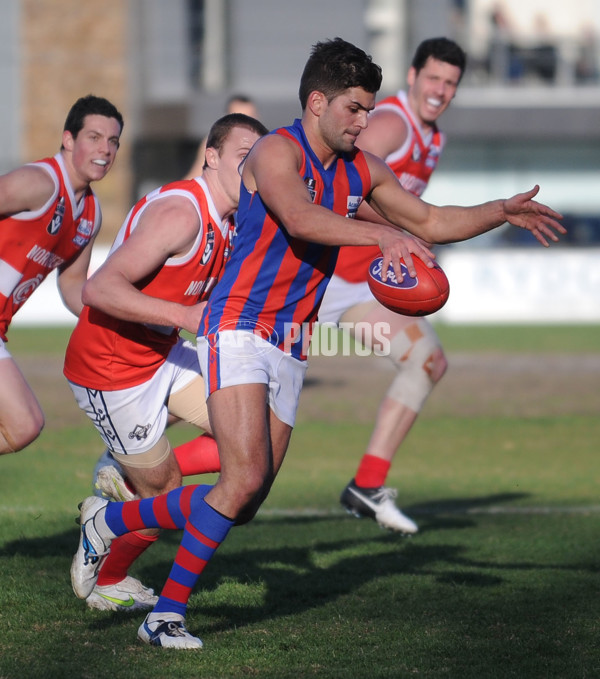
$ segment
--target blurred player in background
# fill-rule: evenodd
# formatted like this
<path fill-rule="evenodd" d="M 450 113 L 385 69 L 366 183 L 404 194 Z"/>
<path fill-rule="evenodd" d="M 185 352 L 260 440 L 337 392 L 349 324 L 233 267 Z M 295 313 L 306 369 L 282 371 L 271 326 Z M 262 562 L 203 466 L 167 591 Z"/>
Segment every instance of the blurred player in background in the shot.
<path fill-rule="evenodd" d="M 253 100 L 248 96 L 244 94 L 234 94 L 229 97 L 227 101 L 225 113 L 240 113 L 256 119 L 258 119 L 258 113 L 257 108 Z M 205 157 L 205 153 L 207 138 L 205 137 L 200 143 L 196 157 L 192 166 L 184 178 L 190 179 L 202 175 Z"/>
<path fill-rule="evenodd" d="M 130 531 L 159 527 L 183 529 L 182 541 L 157 604 L 138 629 L 138 637 L 151 645 L 182 649 L 201 649 L 202 641 L 188 632 L 185 621 L 189 598 L 198 579 L 233 525 L 249 522 L 267 496 L 285 456 L 292 430 L 306 367 L 306 352 L 321 300 L 334 269 L 339 245 L 378 245 L 383 254 L 385 273 L 390 263 L 401 279 L 400 257 L 404 258 L 409 274 L 415 275 L 411 251 L 433 266 L 428 248 L 403 232 L 401 226 L 428 242 L 447 242 L 472 237 L 509 221 L 530 231 L 545 245 L 565 231 L 553 210 L 532 200 L 539 188 L 509 198 L 467 208 L 432 206 L 403 190 L 383 160 L 354 146 L 381 85 L 381 69 L 360 49 L 339 38 L 315 44 L 299 84 L 303 118 L 262 138 L 254 145 L 243 166 L 236 240 L 223 274 L 210 295 L 198 330 L 198 357 L 207 388 L 209 417 L 221 460 L 221 475 L 214 486 L 184 486 L 159 497 L 113 503 L 92 495 L 81 504 L 79 546 L 71 566 L 72 587 L 79 598 L 86 598 L 94 587 L 98 568 L 116 537 Z M 354 219 L 364 198 L 396 226 Z"/>
<path fill-rule="evenodd" d="M 110 497 L 117 490 L 123 500 L 132 497 L 114 466 L 115 459 L 139 497 L 151 497 L 180 486 L 183 475 L 218 471 L 220 467 L 215 440 L 203 435 L 173 450 L 164 432 L 168 422 L 178 419 L 210 432 L 203 383 L 194 344 L 180 337 L 180 328 L 196 333 L 204 301 L 217 280 L 229 251 L 234 212 L 239 201 L 240 179 L 238 167 L 256 140 L 268 131 L 259 121 L 241 114 L 230 114 L 217 121 L 209 131 L 203 177 L 178 181 L 160 187 L 143 198 L 130 211 L 104 264 L 96 271 L 84 288 L 84 308 L 67 347 L 64 371 L 78 403 L 96 427 L 112 455 L 98 471 L 98 484 Z M 158 538 L 158 530 L 127 533 L 114 542 L 109 556 L 102 565 L 97 585 L 86 601 L 89 607 L 105 610 L 130 610 L 150 608 L 157 602 L 154 593 L 128 574 L 129 566 Z"/>
<path fill-rule="evenodd" d="M 44 417 L 40 404 L 6 347 L 8 328 L 14 315 L 52 270 L 58 269 L 58 287 L 65 306 L 77 316 L 82 310 L 81 291 L 87 277 L 92 245 L 101 225 L 101 209 L 90 184 L 105 177 L 115 161 L 124 120 L 114 105 L 104 98 L 88 95 L 77 100 L 68 113 L 64 127 L 60 151 L 53 157 L 25 165 L 0 177 L 0 384 L 0 454 L 18 452 L 37 438 L 44 426 Z"/>
<path fill-rule="evenodd" d="M 432 389 L 445 373 L 447 362 L 438 338 L 430 322 L 423 318 L 401 316 L 385 308 L 375 300 L 367 284 L 368 264 L 381 253 L 377 247 L 341 247 L 333 279 L 327 289 L 319 314 L 319 323 L 345 323 L 353 335 L 352 327 L 361 327 L 359 340 L 372 349 L 377 348 L 368 344 L 378 334 L 365 328 L 389 327 L 390 357 L 398 372 L 380 405 L 372 435 L 355 475 L 341 495 L 341 504 L 354 515 L 374 518 L 382 527 L 408 534 L 417 533 L 417 524 L 397 508 L 394 502 L 396 490 L 384 486 L 394 455 L 405 439 Z M 384 159 L 396 175 L 404 189 L 417 196 L 422 194 L 437 164 L 445 142 L 436 122 L 452 101 L 465 69 L 466 55 L 458 44 L 441 36 L 423 41 L 417 48 L 407 75 L 408 89 L 380 101 L 370 115 L 368 126 L 358 137 L 357 146 Z"/>

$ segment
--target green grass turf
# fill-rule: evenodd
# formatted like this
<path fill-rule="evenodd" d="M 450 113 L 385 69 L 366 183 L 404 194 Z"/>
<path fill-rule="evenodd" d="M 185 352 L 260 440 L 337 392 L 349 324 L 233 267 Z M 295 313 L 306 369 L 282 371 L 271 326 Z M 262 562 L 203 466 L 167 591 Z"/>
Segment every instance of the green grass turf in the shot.
<path fill-rule="evenodd" d="M 100 449 L 96 432 L 86 421 L 50 420 L 41 437 L 24 452 L 0 459 L 0 678 L 219 678 L 258 677 L 270 679 L 447 677 L 460 679 L 533 678 L 591 678 L 600 676 L 598 597 L 600 593 L 598 546 L 600 516 L 598 499 L 600 418 L 571 414 L 557 417 L 426 417 L 411 434 L 411 449 L 417 451 L 403 467 L 393 468 L 388 483 L 402 486 L 402 507 L 420 523 L 419 535 L 407 539 L 381 530 L 372 521 L 352 519 L 341 511 L 337 500 L 348 474 L 348 447 L 358 448 L 368 439 L 370 426 L 354 422 L 332 423 L 324 418 L 300 422 L 293 435 L 288 458 L 261 512 L 251 524 L 234 529 L 206 570 L 190 602 L 187 626 L 205 640 L 203 652 L 168 651 L 146 647 L 135 639 L 142 614 L 121 615 L 88 610 L 71 592 L 68 569 L 77 544 L 76 505 L 89 491 L 91 469 Z M 477 351 L 539 351 L 561 352 L 598 352 L 598 328 L 532 329 L 438 328 L 447 349 Z M 132 574 L 158 590 L 165 580 L 179 541 L 179 532 L 168 532 L 135 564 Z M 65 330 L 11 330 L 11 348 L 18 361 L 30 355 L 57 356 L 64 350 Z M 175 445 L 193 435 L 188 427 L 174 427 L 169 436 Z M 75 403 L 67 401 L 57 405 L 71 413 Z"/>

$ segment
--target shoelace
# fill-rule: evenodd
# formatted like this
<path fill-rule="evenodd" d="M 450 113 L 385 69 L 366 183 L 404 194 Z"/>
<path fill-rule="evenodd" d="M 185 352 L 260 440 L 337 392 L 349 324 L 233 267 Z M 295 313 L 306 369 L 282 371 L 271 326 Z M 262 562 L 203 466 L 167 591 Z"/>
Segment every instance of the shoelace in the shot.
<path fill-rule="evenodd" d="M 142 583 L 129 576 L 127 576 L 122 583 L 117 583 L 117 589 L 120 589 L 118 585 L 122 585 L 122 591 L 124 591 L 135 594 L 142 595 L 154 596 L 154 592 L 153 589 L 145 587 Z"/>
<path fill-rule="evenodd" d="M 170 637 L 184 637 L 191 636 L 185 627 L 184 623 L 180 621 L 162 621 L 157 626 L 155 630 L 151 631 L 149 627 L 150 623 L 146 623 L 152 639 L 157 639 L 162 633 Z"/>
<path fill-rule="evenodd" d="M 372 497 L 373 500 L 379 501 L 387 499 L 393 501 L 397 496 L 397 489 L 396 489 L 383 486 L 375 492 Z"/>
<path fill-rule="evenodd" d="M 189 636 L 189 634 L 183 623 L 171 621 L 167 623 L 167 628 L 166 635 L 173 637 L 182 637 Z"/>

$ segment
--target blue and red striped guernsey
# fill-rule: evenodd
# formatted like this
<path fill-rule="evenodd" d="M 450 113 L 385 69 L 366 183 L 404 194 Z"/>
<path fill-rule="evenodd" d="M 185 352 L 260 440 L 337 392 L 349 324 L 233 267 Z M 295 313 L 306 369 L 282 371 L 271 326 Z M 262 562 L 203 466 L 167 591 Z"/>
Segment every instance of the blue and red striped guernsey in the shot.
<path fill-rule="evenodd" d="M 306 241 L 290 236 L 283 225 L 274 219 L 262 201 L 258 192 L 251 193 L 242 184 L 238 214 L 237 234 L 234 239 L 232 253 L 226 264 L 222 277 L 213 290 L 200 324 L 199 335 L 212 335 L 221 330 L 246 330 L 262 337 L 285 352 L 301 360 L 305 360 L 311 333 L 325 290 L 334 270 L 339 248 Z M 305 157 L 299 171 L 314 202 L 330 209 L 337 214 L 353 218 L 362 200 L 370 192 L 371 180 L 365 157 L 359 149 L 341 156 L 326 170 L 310 147 L 299 119 L 291 126 L 277 129 L 270 133 L 283 135 L 299 145 Z"/>

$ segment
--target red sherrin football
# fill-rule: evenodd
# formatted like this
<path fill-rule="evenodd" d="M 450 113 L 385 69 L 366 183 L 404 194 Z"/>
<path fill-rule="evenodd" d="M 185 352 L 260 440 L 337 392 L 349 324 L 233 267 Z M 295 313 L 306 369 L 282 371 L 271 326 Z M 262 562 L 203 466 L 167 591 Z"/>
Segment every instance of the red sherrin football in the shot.
<path fill-rule="evenodd" d="M 424 316 L 438 311 L 446 302 L 449 296 L 449 282 L 443 270 L 437 264 L 432 268 L 427 267 L 418 257 L 412 256 L 417 275 L 415 279 L 410 276 L 403 260 L 401 262 L 403 280 L 399 283 L 390 265 L 385 282 L 381 277 L 383 257 L 377 257 L 370 263 L 368 271 L 368 282 L 370 289 L 374 296 L 382 305 L 395 312 L 410 316 Z"/>

